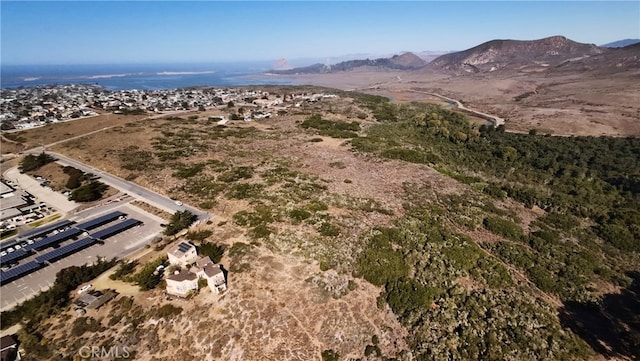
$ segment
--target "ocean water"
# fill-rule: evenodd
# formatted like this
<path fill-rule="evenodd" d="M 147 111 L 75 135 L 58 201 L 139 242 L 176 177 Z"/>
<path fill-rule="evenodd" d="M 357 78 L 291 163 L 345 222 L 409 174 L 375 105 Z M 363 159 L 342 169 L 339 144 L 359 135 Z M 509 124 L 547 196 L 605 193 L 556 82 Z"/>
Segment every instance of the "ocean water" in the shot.
<path fill-rule="evenodd" d="M 218 86 L 265 85 L 269 84 L 282 85 L 293 84 L 293 79 L 282 76 L 270 76 L 263 74 L 272 68 L 273 62 L 252 62 L 250 63 L 213 63 L 191 64 L 129 64 L 107 65 L 1 65 L 0 70 L 0 85 L 2 89 L 43 85 L 70 84 L 90 84 L 102 86 L 109 90 L 128 90 L 132 89 L 149 90 L 170 89 L 197 86 Z"/>

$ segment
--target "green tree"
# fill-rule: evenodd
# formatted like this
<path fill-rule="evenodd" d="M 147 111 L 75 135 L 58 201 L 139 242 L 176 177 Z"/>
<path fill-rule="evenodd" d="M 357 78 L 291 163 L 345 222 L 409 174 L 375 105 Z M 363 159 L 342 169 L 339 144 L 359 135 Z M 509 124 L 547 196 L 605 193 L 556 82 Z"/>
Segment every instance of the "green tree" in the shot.
<path fill-rule="evenodd" d="M 104 184 L 97 181 L 93 181 L 80 187 L 71 192 L 70 199 L 75 201 L 82 202 L 88 202 L 97 200 L 101 198 L 103 194 L 109 187 Z"/>
<path fill-rule="evenodd" d="M 182 211 L 178 211 L 172 215 L 169 223 L 166 227 L 164 233 L 166 235 L 173 235 L 177 234 L 181 230 L 187 228 L 197 220 L 197 216 L 187 210 Z"/>
<path fill-rule="evenodd" d="M 37 156 L 30 154 L 26 155 L 21 162 L 18 168 L 23 172 L 35 170 L 43 166 L 56 160 L 57 159 L 44 152 L 42 152 Z"/>
<path fill-rule="evenodd" d="M 222 258 L 224 254 L 225 248 L 221 245 L 213 243 L 207 242 L 203 242 L 197 247 L 199 255 L 203 256 L 207 256 L 215 263 L 219 263 Z"/>

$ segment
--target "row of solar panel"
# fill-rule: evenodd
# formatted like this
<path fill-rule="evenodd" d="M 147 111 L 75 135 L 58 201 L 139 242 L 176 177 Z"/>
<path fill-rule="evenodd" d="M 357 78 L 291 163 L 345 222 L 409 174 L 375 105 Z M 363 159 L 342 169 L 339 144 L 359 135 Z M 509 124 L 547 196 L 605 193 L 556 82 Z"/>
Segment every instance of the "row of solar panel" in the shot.
<path fill-rule="evenodd" d="M 141 221 L 134 219 L 128 219 L 108 228 L 97 232 L 88 237 L 82 239 L 68 245 L 59 248 L 37 257 L 35 260 L 22 265 L 17 266 L 5 272 L 0 272 L 0 284 L 7 282 L 20 277 L 40 268 L 45 266 L 45 262 L 49 262 L 58 259 L 87 247 L 101 240 L 104 240 L 114 235 L 141 223 Z M 40 265 L 37 268 L 34 264 Z"/>
<path fill-rule="evenodd" d="M 38 250 L 43 249 L 54 243 L 58 243 L 76 236 L 84 231 L 89 230 L 110 222 L 118 218 L 126 215 L 127 214 L 117 211 L 116 211 L 74 226 L 74 227 L 46 238 L 37 241 L 32 244 L 25 247 L 26 250 L 34 249 Z M 55 227 L 51 226 L 48 226 L 48 231 L 44 232 L 47 233 L 56 228 L 67 227 L 73 222 L 65 221 L 55 223 Z M 40 234 L 44 234 L 42 231 Z"/>
<path fill-rule="evenodd" d="M 76 236 L 82 232 L 82 229 L 87 229 L 94 228 L 98 226 L 112 221 L 117 218 L 125 216 L 127 214 L 117 211 L 97 218 L 76 226 L 78 228 L 72 228 L 54 235 L 37 241 L 32 244 L 27 245 L 18 251 L 18 250 L 0 258 L 0 264 L 7 264 L 19 259 L 26 257 L 32 249 L 41 250 L 48 247 L 53 244 L 56 244 Z M 93 236 L 97 238 L 106 238 L 120 231 L 119 225 L 117 225 L 95 233 L 99 236 Z"/>
<path fill-rule="evenodd" d="M 31 244 L 24 245 L 23 247 L 12 252 L 0 257 L 0 264 L 4 265 L 9 264 L 15 261 L 26 257 L 32 253 L 32 250 L 41 250 L 51 245 L 60 243 L 61 242 L 74 237 L 82 232 L 82 231 L 73 228 L 59 233 L 51 237 L 48 237 L 37 241 Z"/>
<path fill-rule="evenodd" d="M 126 220 L 108 228 L 101 230 L 90 235 L 90 237 L 103 240 L 123 231 L 141 223 L 141 221 L 131 218 Z"/>
<path fill-rule="evenodd" d="M 7 264 L 9 264 L 17 260 L 24 258 L 30 254 L 30 252 L 24 249 L 18 249 L 11 253 L 9 253 L 5 256 L 0 257 L 0 262 L 2 265 Z"/>
<path fill-rule="evenodd" d="M 32 238 L 37 238 L 48 233 L 49 233 L 55 229 L 59 228 L 63 228 L 70 225 L 75 222 L 64 220 L 53 224 L 41 227 L 31 231 L 22 234 L 18 236 L 18 240 L 24 240 Z"/>
<path fill-rule="evenodd" d="M 64 220 L 53 224 L 45 226 L 39 228 L 22 234 L 17 237 L 16 243 L 22 241 L 32 238 L 37 238 L 52 232 L 53 230 L 66 227 L 76 223 L 68 220 Z M 120 217 L 126 216 L 126 214 L 120 211 L 116 211 L 74 226 L 77 228 L 86 231 L 110 222 Z"/>
<path fill-rule="evenodd" d="M 13 268 L 5 272 L 0 272 L 0 284 L 4 284 L 4 283 L 32 272 L 45 266 L 44 264 L 39 263 L 36 261 L 32 261 L 27 263 Z"/>
<path fill-rule="evenodd" d="M 49 262 L 58 259 L 87 247 L 99 241 L 98 240 L 88 237 L 72 243 L 49 252 L 43 255 L 36 257 L 35 260 L 40 263 Z"/>
<path fill-rule="evenodd" d="M 75 225 L 76 228 L 86 231 L 90 230 L 108 223 L 120 217 L 125 217 L 126 215 L 124 212 L 116 211 L 111 213 L 95 218 L 83 223 Z"/>

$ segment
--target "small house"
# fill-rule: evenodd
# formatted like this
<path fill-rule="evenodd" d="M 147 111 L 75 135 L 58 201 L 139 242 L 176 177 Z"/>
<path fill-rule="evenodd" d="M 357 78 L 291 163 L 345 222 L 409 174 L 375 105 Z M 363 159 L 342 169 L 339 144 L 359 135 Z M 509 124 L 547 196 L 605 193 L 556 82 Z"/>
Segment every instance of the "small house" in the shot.
<path fill-rule="evenodd" d="M 190 243 L 186 242 L 181 242 L 173 247 L 168 251 L 168 260 L 170 264 L 182 267 L 187 267 L 187 265 L 194 263 L 197 259 L 197 251 L 195 246 Z"/>
<path fill-rule="evenodd" d="M 226 290 L 226 279 L 223 271 L 220 265 L 209 264 L 203 268 L 204 277 L 208 283 L 209 288 L 216 294 Z"/>
<path fill-rule="evenodd" d="M 180 272 L 167 277 L 166 280 L 166 292 L 169 294 L 182 297 L 185 297 L 190 291 L 198 289 L 198 276 L 190 271 L 182 270 Z"/>

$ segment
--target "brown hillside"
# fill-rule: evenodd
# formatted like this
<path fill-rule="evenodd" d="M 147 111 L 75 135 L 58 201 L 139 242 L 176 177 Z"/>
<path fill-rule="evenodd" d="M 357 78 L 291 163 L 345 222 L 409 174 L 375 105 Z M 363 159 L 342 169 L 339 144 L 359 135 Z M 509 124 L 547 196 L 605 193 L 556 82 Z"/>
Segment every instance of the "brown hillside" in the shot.
<path fill-rule="evenodd" d="M 577 60 L 607 52 L 609 50 L 592 44 L 585 44 L 572 41 L 562 36 L 554 36 L 547 38 L 529 41 L 509 40 L 493 40 L 464 51 L 442 55 L 430 63 L 429 68 L 436 70 L 453 71 L 459 73 L 482 73 L 505 69 L 527 71 L 543 70 L 547 68 L 556 66 L 570 60 Z"/>

